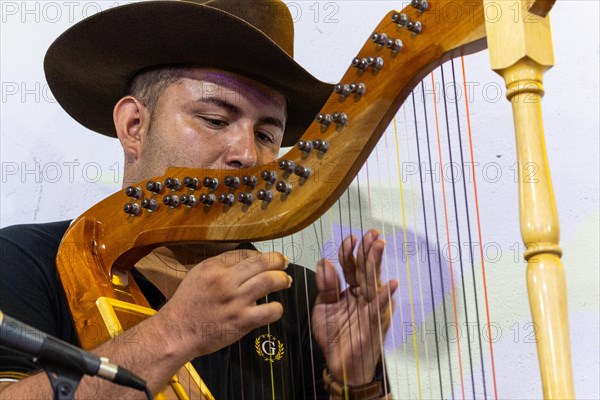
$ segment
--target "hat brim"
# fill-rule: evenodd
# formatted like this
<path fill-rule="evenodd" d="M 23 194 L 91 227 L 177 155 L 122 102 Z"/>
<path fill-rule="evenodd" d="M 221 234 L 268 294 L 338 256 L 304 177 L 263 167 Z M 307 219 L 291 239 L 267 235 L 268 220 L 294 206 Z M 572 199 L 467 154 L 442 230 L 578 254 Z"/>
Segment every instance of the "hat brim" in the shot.
<path fill-rule="evenodd" d="M 213 67 L 236 73 L 260 82 L 278 91 L 289 99 L 288 118 L 282 146 L 292 146 L 306 129 L 332 92 L 332 86 L 313 77 L 265 34 L 234 15 L 212 7 L 187 2 L 169 1 L 136 3 L 111 9 L 88 18 L 67 30 L 49 48 L 44 61 L 46 78 L 56 100 L 70 116 L 89 129 L 108 136 L 116 137 L 112 114 L 114 106 L 126 93 L 127 85 L 133 76 L 144 68 L 167 65 L 189 65 Z"/>

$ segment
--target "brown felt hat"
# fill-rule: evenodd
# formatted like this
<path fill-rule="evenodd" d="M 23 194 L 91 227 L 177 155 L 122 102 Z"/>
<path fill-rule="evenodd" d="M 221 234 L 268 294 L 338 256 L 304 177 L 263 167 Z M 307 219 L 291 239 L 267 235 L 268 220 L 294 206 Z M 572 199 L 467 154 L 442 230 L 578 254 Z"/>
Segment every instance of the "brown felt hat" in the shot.
<path fill-rule="evenodd" d="M 181 65 L 213 67 L 239 74 L 263 83 L 286 96 L 289 101 L 287 126 L 283 141 L 284 146 L 293 145 L 317 114 L 332 90 L 332 86 L 315 78 L 293 60 L 293 20 L 287 7 L 282 1 L 256 0 L 198 0 L 174 1 L 147 1 L 116 7 L 94 15 L 73 26 L 56 39 L 47 52 L 44 63 L 46 78 L 56 100 L 72 117 L 87 128 L 108 136 L 116 137 L 112 115 L 115 104 L 125 95 L 128 84 L 139 71 L 151 67 Z"/>

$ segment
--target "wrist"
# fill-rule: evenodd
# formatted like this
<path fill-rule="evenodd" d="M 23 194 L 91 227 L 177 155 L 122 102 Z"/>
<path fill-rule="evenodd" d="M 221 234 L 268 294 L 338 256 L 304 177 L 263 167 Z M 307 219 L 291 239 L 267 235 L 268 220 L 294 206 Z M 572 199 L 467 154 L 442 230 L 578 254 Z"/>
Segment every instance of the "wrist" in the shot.
<path fill-rule="evenodd" d="M 175 364 L 179 367 L 194 357 L 189 356 L 194 353 L 190 343 L 185 340 L 185 336 L 182 330 L 182 326 L 173 319 L 168 310 L 163 309 L 147 320 L 152 326 L 151 331 L 153 334 L 155 344 L 160 348 L 164 358 Z"/>
<path fill-rule="evenodd" d="M 384 388 L 383 383 L 379 380 L 373 380 L 367 383 L 359 385 L 348 385 L 348 383 L 340 382 L 332 375 L 330 370 L 325 366 L 323 373 L 324 387 L 330 394 L 330 398 L 336 400 L 340 399 L 351 400 L 359 400 L 378 399 L 384 397 Z"/>

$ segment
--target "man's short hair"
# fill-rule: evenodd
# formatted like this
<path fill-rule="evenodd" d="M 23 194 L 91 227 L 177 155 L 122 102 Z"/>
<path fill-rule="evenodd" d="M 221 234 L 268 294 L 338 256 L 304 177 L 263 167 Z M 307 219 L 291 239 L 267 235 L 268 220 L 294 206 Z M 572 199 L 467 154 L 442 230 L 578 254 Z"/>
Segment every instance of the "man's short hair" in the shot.
<path fill-rule="evenodd" d="M 126 94 L 134 97 L 141 101 L 149 110 L 152 114 L 162 92 L 170 85 L 176 82 L 182 78 L 184 74 L 184 68 L 173 66 L 165 66 L 161 67 L 154 67 L 143 70 L 137 73 L 129 83 L 126 90 Z"/>

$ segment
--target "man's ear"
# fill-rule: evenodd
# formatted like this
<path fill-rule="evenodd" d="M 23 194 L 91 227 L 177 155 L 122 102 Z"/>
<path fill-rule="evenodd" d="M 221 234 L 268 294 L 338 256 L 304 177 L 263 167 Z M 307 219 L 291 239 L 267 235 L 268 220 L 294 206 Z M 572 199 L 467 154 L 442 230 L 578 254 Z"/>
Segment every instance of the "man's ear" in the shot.
<path fill-rule="evenodd" d="M 112 114 L 117 135 L 125 152 L 126 160 L 136 161 L 140 156 L 150 123 L 151 116 L 148 108 L 137 99 L 131 96 L 125 96 L 116 104 Z"/>

